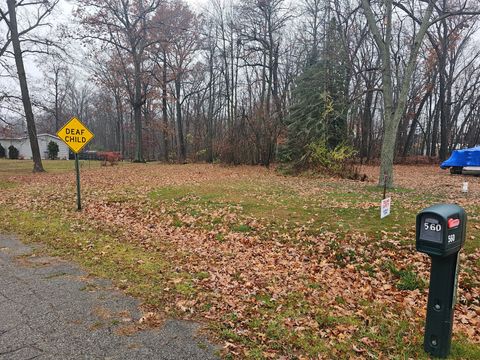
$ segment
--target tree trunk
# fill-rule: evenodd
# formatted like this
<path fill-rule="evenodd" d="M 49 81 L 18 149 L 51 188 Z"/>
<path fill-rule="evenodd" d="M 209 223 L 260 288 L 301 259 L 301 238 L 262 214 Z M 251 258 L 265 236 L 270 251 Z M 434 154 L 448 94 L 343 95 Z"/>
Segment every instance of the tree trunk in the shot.
<path fill-rule="evenodd" d="M 55 114 L 54 113 L 55 118 L 55 132 L 57 132 L 60 130 L 59 117 L 59 72 L 59 68 L 54 68 L 54 74 L 55 98 L 55 110 L 54 108 Z"/>
<path fill-rule="evenodd" d="M 27 125 L 27 129 L 29 137 L 33 160 L 34 163 L 33 172 L 44 172 L 41 158 L 33 112 L 29 94 L 27 81 L 23 62 L 23 58 L 18 31 L 15 4 L 15 0 L 7 0 L 10 22 L 9 24 L 17 72 L 19 79 L 20 87 Z"/>
<path fill-rule="evenodd" d="M 133 57 L 134 63 L 134 101 L 133 105 L 134 115 L 135 139 L 136 140 L 135 149 L 135 153 L 134 162 L 139 162 L 144 163 L 145 161 L 143 156 L 142 117 L 142 94 L 141 73 L 139 55 L 135 53 Z"/>
<path fill-rule="evenodd" d="M 164 162 L 168 162 L 169 158 L 168 153 L 168 141 L 167 136 L 168 136 L 167 132 L 168 126 L 168 117 L 167 98 L 168 94 L 167 89 L 167 68 L 166 53 L 167 52 L 163 51 L 163 58 L 162 81 L 162 117 L 163 123 L 161 137 L 161 145 L 163 152 Z"/>
<path fill-rule="evenodd" d="M 413 119 L 404 145 L 403 150 L 402 156 L 405 157 L 407 156 L 412 144 L 416 129 L 419 122 L 418 120 L 427 101 L 432 94 L 433 89 L 433 85 L 424 95 L 415 113 L 415 115 Z"/>
<path fill-rule="evenodd" d="M 214 100 L 214 88 L 215 84 L 214 77 L 214 53 L 215 49 L 213 46 L 209 58 L 209 99 L 207 116 L 206 123 L 207 131 L 206 148 L 207 146 L 206 161 L 209 163 L 213 163 L 214 158 L 213 153 L 213 122 Z"/>
<path fill-rule="evenodd" d="M 448 116 L 450 104 L 447 103 L 447 98 L 446 94 L 447 90 L 447 82 L 446 75 L 448 40 L 448 32 L 446 20 L 445 19 L 441 21 L 442 30 L 439 58 L 438 64 L 439 68 L 439 94 L 440 116 L 440 142 L 439 157 L 441 161 L 445 160 L 447 151 L 448 141 Z M 443 8 L 445 9 L 447 1 L 443 0 Z"/>
<path fill-rule="evenodd" d="M 183 124 L 181 102 L 181 74 L 177 74 L 175 80 L 176 103 L 177 131 L 177 154 L 179 163 L 186 163 L 186 151 L 184 138 L 183 133 Z"/>
<path fill-rule="evenodd" d="M 433 125 L 431 139 L 430 156 L 434 158 L 437 154 L 438 133 L 440 117 L 439 107 L 441 106 L 440 102 L 438 100 L 436 107 L 434 111 L 433 121 Z"/>
<path fill-rule="evenodd" d="M 368 0 L 362 0 L 362 6 L 365 12 L 369 28 L 379 49 L 382 62 L 382 82 L 384 105 L 384 134 L 381 155 L 381 164 L 379 176 L 379 185 L 384 185 L 386 178 L 386 184 L 389 188 L 393 186 L 393 166 L 395 150 L 396 138 L 400 121 L 404 113 L 412 76 L 414 71 L 420 48 L 430 23 L 430 18 L 433 12 L 434 2 L 429 2 L 422 21 L 420 28 L 414 38 L 410 54 L 400 86 L 401 90 L 399 94 L 396 106 L 394 106 L 392 77 L 393 71 L 391 64 L 392 14 L 393 10 L 393 0 L 385 0 L 385 35 L 383 36 L 378 26 L 372 9 Z"/>
<path fill-rule="evenodd" d="M 123 120 L 124 115 L 122 101 L 121 97 L 118 93 L 114 93 L 114 97 L 116 106 L 117 118 L 118 146 L 118 150 L 122 156 L 123 157 L 125 157 L 125 144 L 124 125 L 123 127 L 124 119 Z"/>
<path fill-rule="evenodd" d="M 367 92 L 365 98 L 362 114 L 361 121 L 361 140 L 360 155 L 361 159 L 368 158 L 370 145 L 370 138 L 372 130 L 372 115 L 371 111 L 373 102 L 373 98 L 374 94 L 373 91 L 367 91 L 373 87 L 372 82 L 368 81 L 366 84 Z"/>

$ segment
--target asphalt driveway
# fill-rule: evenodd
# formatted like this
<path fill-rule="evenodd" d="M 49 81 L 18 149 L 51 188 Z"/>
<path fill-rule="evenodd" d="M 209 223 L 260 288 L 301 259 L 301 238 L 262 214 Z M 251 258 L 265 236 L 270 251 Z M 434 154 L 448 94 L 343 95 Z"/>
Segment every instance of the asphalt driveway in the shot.
<path fill-rule="evenodd" d="M 198 325 L 190 322 L 174 320 L 166 320 L 161 327 L 144 329 L 140 325 L 142 317 L 138 301 L 115 290 L 109 281 L 92 278 L 75 265 L 55 258 L 32 256 L 32 248 L 23 244 L 14 237 L 0 235 L 0 360 L 33 359 L 189 359 L 216 359 L 215 348 L 203 337 L 197 334 Z"/>

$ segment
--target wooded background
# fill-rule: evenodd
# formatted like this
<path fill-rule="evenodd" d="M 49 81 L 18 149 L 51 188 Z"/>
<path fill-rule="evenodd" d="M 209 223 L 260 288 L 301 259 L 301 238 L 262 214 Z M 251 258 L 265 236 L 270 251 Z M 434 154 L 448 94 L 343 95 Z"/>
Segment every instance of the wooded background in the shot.
<path fill-rule="evenodd" d="M 210 0 L 203 9 L 194 11 L 188 4 L 180 1 L 148 0 L 77 0 L 70 26 L 55 26 L 55 11 L 58 1 L 7 1 L 8 7 L 0 6 L 0 23 L 4 31 L 0 40 L 0 62 L 5 76 L 21 79 L 17 61 L 13 67 L 15 35 L 22 47 L 19 54 L 34 60 L 44 75 L 40 89 L 31 94 L 36 131 L 54 133 L 73 116 L 78 117 L 96 134 L 90 149 L 120 151 L 126 159 L 138 161 L 157 160 L 176 162 L 197 161 L 268 165 L 275 161 L 300 161 L 311 145 L 321 143 L 331 150 L 342 143 L 354 147 L 361 162 L 382 158 L 382 172 L 388 171 L 388 163 L 413 155 L 446 158 L 452 149 L 480 144 L 480 52 L 478 30 L 478 2 L 471 0 L 408 1 L 328 0 Z M 0 122 L 3 134 L 17 130 L 15 114 L 25 115 L 25 92 L 15 94 L 0 87 Z M 70 59 L 68 43 L 81 45 L 85 56 L 80 63 L 86 76 L 78 76 L 79 61 Z M 19 16 L 17 36 L 12 29 L 13 11 Z M 51 32 L 41 30 L 51 25 Z"/>

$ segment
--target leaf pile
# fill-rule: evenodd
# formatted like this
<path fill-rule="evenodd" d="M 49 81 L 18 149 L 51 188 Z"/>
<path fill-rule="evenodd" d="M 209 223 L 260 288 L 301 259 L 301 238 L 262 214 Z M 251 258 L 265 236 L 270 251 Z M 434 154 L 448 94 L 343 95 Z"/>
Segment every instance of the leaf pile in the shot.
<path fill-rule="evenodd" d="M 360 183 L 337 179 L 287 178 L 265 169 L 254 167 L 229 168 L 206 165 L 173 166 L 153 164 L 134 164 L 117 167 L 83 170 L 82 179 L 83 212 L 75 212 L 74 174 L 52 174 L 8 177 L 7 181 L 19 185 L 13 189 L 0 187 L 0 207 L 60 220 L 74 232 L 93 231 L 99 236 L 93 240 L 80 239 L 71 244 L 70 252 L 96 263 L 115 265 L 119 276 L 113 279 L 123 289 L 143 298 L 147 309 L 206 322 L 213 335 L 222 340 L 226 355 L 242 358 L 298 358 L 327 357 L 383 358 L 403 354 L 413 357 L 420 357 L 430 264 L 429 258 L 414 251 L 415 213 L 434 202 L 457 202 L 469 212 L 469 245 L 461 256 L 461 269 L 454 330 L 459 343 L 480 344 L 480 249 L 478 237 L 480 228 L 480 184 L 477 178 L 468 178 L 470 192 L 467 197 L 460 193 L 463 178 L 448 175 L 431 166 L 400 166 L 396 168 L 396 183 L 401 187 L 392 193 L 393 209 L 391 218 L 382 222 L 378 219 L 381 191 L 372 183 Z M 116 260 L 121 247 L 126 244 L 143 254 L 126 267 Z M 373 179 L 378 171 L 374 166 L 363 169 Z M 114 239 L 114 243 L 102 244 L 102 235 Z M 138 278 L 123 279 L 127 272 L 138 273 Z"/>

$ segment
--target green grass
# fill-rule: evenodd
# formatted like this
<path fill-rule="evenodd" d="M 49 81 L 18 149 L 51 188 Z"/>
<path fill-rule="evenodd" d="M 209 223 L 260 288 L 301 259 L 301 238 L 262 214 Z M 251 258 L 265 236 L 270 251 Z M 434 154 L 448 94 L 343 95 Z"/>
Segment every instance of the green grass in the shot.
<path fill-rule="evenodd" d="M 181 185 L 155 188 L 141 203 L 141 211 L 147 214 L 162 210 L 154 221 L 167 221 L 175 230 L 210 231 L 219 248 L 228 247 L 232 235 L 237 239 L 250 237 L 261 240 L 276 238 L 292 247 L 299 245 L 311 261 L 316 261 L 315 243 L 307 241 L 307 236 L 333 232 L 336 236 L 323 245 L 331 256 L 329 265 L 342 270 L 364 271 L 366 276 L 375 277 L 381 271 L 397 289 L 409 291 L 419 289 L 423 292 L 427 284 L 414 267 L 385 262 L 384 267 L 374 264 L 375 255 L 358 251 L 363 246 L 372 250 L 381 249 L 395 253 L 407 249 L 413 251 L 415 215 L 426 203 L 440 200 L 439 196 L 409 189 L 395 189 L 389 192 L 393 200 L 391 216 L 380 220 L 379 206 L 383 191 L 377 187 L 361 184 L 319 182 L 313 185 L 319 190 L 308 194 L 293 181 L 281 181 L 273 177 L 268 179 L 203 181 Z M 351 347 L 366 348 L 373 358 L 426 358 L 422 351 L 421 319 L 410 318 L 398 307 L 359 300 L 361 311 L 367 316 L 347 315 L 332 315 L 331 304 L 324 304 L 321 300 L 314 306 L 306 300 L 306 293 L 313 290 L 323 295 L 326 285 L 306 276 L 299 281 L 305 291 L 289 292 L 282 300 L 274 299 L 268 286 L 283 286 L 277 283 L 267 284 L 249 298 L 242 318 L 233 312 L 222 321 L 209 323 L 209 327 L 221 339 L 244 345 L 248 350 L 242 356 L 252 359 L 264 359 L 266 352 L 274 350 L 294 358 L 301 355 L 313 358 L 333 350 L 338 351 L 338 358 L 354 358 L 358 355 Z M 119 288 L 141 299 L 146 306 L 163 309 L 169 306 L 168 315 L 182 315 L 170 305 L 179 299 L 196 299 L 204 295 L 202 306 L 206 311 L 212 307 L 213 297 L 201 287 L 214 273 L 196 270 L 189 273 L 182 268 L 183 254 L 177 253 L 174 259 L 165 257 L 167 242 L 155 241 L 149 250 L 122 237 L 121 230 L 94 227 L 86 218 L 83 223 L 71 213 L 56 212 L 54 208 L 37 211 L 0 206 L 0 230 L 22 235 L 24 240 L 43 243 L 49 253 L 76 261 L 94 275 L 111 279 Z M 0 191 L 16 191 L 17 183 L 13 180 L 3 181 L 3 177 L 31 174 L 31 161 L 0 161 Z M 120 188 L 106 192 L 105 203 L 128 207 L 137 203 L 135 189 Z M 478 347 L 460 336 L 453 341 L 452 359 L 480 359 Z M 348 342 L 339 341 L 332 345 L 321 336 L 320 330 L 334 331 L 339 327 L 351 327 L 353 335 Z M 479 220 L 472 218 L 469 223 L 469 237 L 466 244 L 467 253 L 479 247 Z M 73 171 L 73 162 L 44 162 L 49 173 Z M 308 317 L 315 320 L 317 328 L 308 326 L 301 330 L 291 325 L 292 321 Z M 344 308 L 353 300 L 336 295 L 336 304 Z M 233 281 L 241 281 L 241 269 L 230 274 Z M 475 269 L 466 269 L 466 273 L 474 279 Z M 241 322 L 244 332 L 238 330 L 237 325 Z M 353 234 L 366 234 L 356 239 Z M 350 246 L 352 238 L 357 247 Z M 386 312 L 394 317 L 385 317 Z"/>
<path fill-rule="evenodd" d="M 418 276 L 418 272 L 410 265 L 403 269 L 397 269 L 393 263 L 394 262 L 388 261 L 390 262 L 386 262 L 385 266 L 398 280 L 396 285 L 398 289 L 403 290 L 414 290 L 419 289 L 421 290 L 425 288 L 427 284 L 425 280 Z"/>
<path fill-rule="evenodd" d="M 20 160 L 0 159 L 0 180 L 5 177 L 9 176 L 28 175 L 32 175 L 33 163 L 31 160 Z M 52 173 L 59 173 L 71 171 L 74 171 L 75 167 L 75 162 L 72 160 L 42 160 L 42 163 L 46 171 Z M 80 168 L 96 168 L 100 167 L 101 163 L 100 161 L 96 161 L 80 160 Z"/>
<path fill-rule="evenodd" d="M 463 336 L 459 335 L 460 336 L 455 336 L 452 342 L 450 358 L 455 359 L 480 359 L 480 344 L 473 344 L 467 341 Z"/>
<path fill-rule="evenodd" d="M 13 189 L 17 187 L 18 185 L 14 182 L 5 180 L 0 177 L 0 190 L 5 189 Z"/>
<path fill-rule="evenodd" d="M 253 230 L 252 229 L 250 226 L 243 224 L 239 224 L 241 225 L 234 226 L 232 229 L 233 231 L 238 232 L 242 232 L 247 233 Z"/>
<path fill-rule="evenodd" d="M 409 317 L 398 307 L 393 303 L 389 305 L 389 308 L 384 304 L 362 300 L 360 302 L 364 315 L 368 319 L 367 323 L 360 323 L 357 330 L 354 334 L 352 339 L 357 348 L 368 349 L 371 358 L 406 359 L 412 358 L 414 359 L 427 358 L 424 354 L 421 343 L 422 340 L 421 335 L 416 329 L 423 326 L 419 323 L 419 319 L 413 319 Z M 384 316 L 388 310 L 391 316 Z"/>
<path fill-rule="evenodd" d="M 382 248 L 395 250 L 393 243 L 380 241 L 387 232 L 389 237 L 411 246 L 414 242 L 415 215 L 428 202 L 441 202 L 438 195 L 419 193 L 411 189 L 395 189 L 388 192 L 393 199 L 392 212 L 389 217 L 380 220 L 379 205 L 383 191 L 375 186 L 358 187 L 353 190 L 342 184 L 333 186 L 323 185 L 320 196 L 304 196 L 296 189 L 273 183 L 236 181 L 226 184 L 208 183 L 204 184 L 161 188 L 149 194 L 153 202 L 166 205 L 174 212 L 195 211 L 196 216 L 206 216 L 211 212 L 225 209 L 236 212 L 239 216 L 238 222 L 231 227 L 232 231 L 249 233 L 257 231 L 241 219 L 262 219 L 267 225 L 262 234 L 272 231 L 288 232 L 302 224 L 307 233 L 317 234 L 326 231 L 336 231 L 341 236 L 351 232 L 365 233 Z M 412 333 L 411 319 L 405 317 L 392 319 L 385 318 L 382 305 L 365 304 L 373 323 L 363 324 L 360 319 L 335 317 L 320 311 L 316 318 L 321 328 L 334 327 L 343 321 L 359 326 L 354 338 L 360 348 L 365 346 L 359 341 L 365 337 L 372 340 L 375 345 L 370 351 L 378 357 L 386 356 L 394 358 L 426 358 L 422 348 L 421 333 Z M 327 346 L 315 331 L 307 330 L 298 335 L 282 325 L 285 319 L 299 317 L 304 312 L 313 311 L 305 304 L 301 305 L 301 296 L 283 304 L 279 312 L 268 294 L 256 295 L 260 312 L 269 313 L 275 320 L 266 323 L 253 319 L 247 323 L 250 331 L 265 334 L 269 347 L 291 354 L 300 353 L 313 356 L 326 350 Z M 400 270 L 393 263 L 387 270 L 393 274 L 398 290 L 424 290 L 427 284 L 411 266 Z M 246 344 L 251 350 L 247 358 L 260 359 L 266 347 L 223 326 L 219 331 L 224 339 Z M 375 269 L 351 251 L 345 251 L 340 243 L 331 249 L 336 253 L 336 261 L 339 266 L 358 263 L 371 276 L 375 275 Z M 478 346 L 466 342 L 462 343 L 454 342 L 454 358 L 462 359 L 478 353 Z M 355 355 L 350 345 L 336 344 L 341 353 Z M 474 250 L 478 244 L 471 243 L 467 250 Z M 416 327 L 421 328 L 422 324 L 417 323 Z"/>
<path fill-rule="evenodd" d="M 350 232 L 363 233 L 379 241 L 384 232 L 393 233 L 404 243 L 409 236 L 411 245 L 414 241 L 416 215 L 425 205 L 444 201 L 440 195 L 436 194 L 417 192 L 411 189 L 399 188 L 390 190 L 388 195 L 393 197 L 391 215 L 380 220 L 380 204 L 383 190 L 375 186 L 359 186 L 352 190 L 348 184 L 318 184 L 322 191 L 320 195 L 304 196 L 296 189 L 281 183 L 258 181 L 232 181 L 227 183 L 208 182 L 195 185 L 169 186 L 160 188 L 149 193 L 149 198 L 155 206 L 166 206 L 171 213 L 182 212 L 199 218 L 196 226 L 211 229 L 222 223 L 222 219 L 211 217 L 210 214 L 220 210 L 236 213 L 240 216 L 239 221 L 230 227 L 233 232 L 255 233 L 256 229 L 248 225 L 248 219 L 262 219 L 266 226 L 259 235 L 269 237 L 271 232 L 289 233 L 300 224 L 304 226 L 305 233 L 315 235 L 327 231 L 340 232 L 340 237 Z M 468 225 L 468 236 L 465 246 L 465 251 L 472 252 L 480 246 L 480 220 L 470 219 Z M 480 209 L 467 208 L 470 214 L 476 214 Z M 180 227 L 184 225 L 180 220 L 175 220 L 175 226 Z"/>
<path fill-rule="evenodd" d="M 467 237 L 464 246 L 465 250 L 468 252 L 474 251 L 475 249 L 480 248 L 480 217 L 477 215 L 480 214 L 480 206 L 468 206 L 464 207 L 467 214 Z"/>
<path fill-rule="evenodd" d="M 320 196 L 302 196 L 297 190 L 281 184 L 274 184 L 259 182 L 236 181 L 226 184 L 208 183 L 196 185 L 172 186 L 160 188 L 149 193 L 149 197 L 156 206 L 167 206 L 171 213 L 175 213 L 179 211 L 197 216 L 206 215 L 220 209 L 226 209 L 248 218 L 264 219 L 270 230 L 283 232 L 288 231 L 299 224 L 304 224 L 307 233 L 316 234 L 326 230 L 335 231 L 340 227 L 345 232 L 352 231 L 374 235 L 389 229 L 405 233 L 414 229 L 415 213 L 394 202 L 391 215 L 381 220 L 379 214 L 380 193 L 374 193 L 371 188 L 354 192 L 343 188 L 325 186 L 325 193 Z M 233 231 L 247 233 L 253 231 L 249 224 L 237 223 L 232 226 Z M 364 203 L 367 207 L 359 211 L 358 206 Z M 210 219 L 209 224 L 215 223 L 219 219 Z M 407 190 L 399 192 L 409 194 Z"/>
<path fill-rule="evenodd" d="M 108 234 L 103 234 L 82 224 L 77 224 L 75 232 L 70 229 L 72 224 L 60 220 L 55 217 L 33 212 L 19 211 L 8 211 L 0 208 L 0 215 L 2 222 L 0 229 L 5 232 L 18 233 L 27 242 L 39 242 L 47 246 L 44 250 L 50 255 L 73 260 L 88 269 L 91 274 L 113 280 L 116 285 L 123 289 L 129 294 L 143 298 L 146 305 L 157 305 L 165 302 L 165 298 L 174 295 L 176 290 L 180 293 L 190 293 L 194 291 L 193 287 L 189 282 L 181 283 L 168 294 L 161 290 L 169 285 L 168 281 L 177 275 L 170 264 L 166 263 L 161 254 L 156 252 L 148 253 L 141 248 L 128 243 L 119 242 Z"/>

